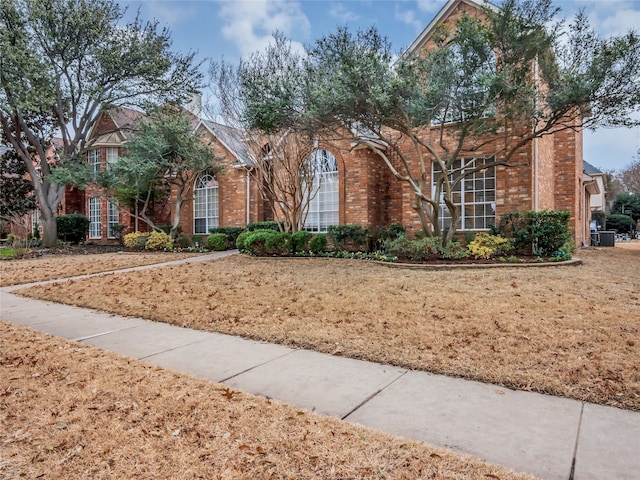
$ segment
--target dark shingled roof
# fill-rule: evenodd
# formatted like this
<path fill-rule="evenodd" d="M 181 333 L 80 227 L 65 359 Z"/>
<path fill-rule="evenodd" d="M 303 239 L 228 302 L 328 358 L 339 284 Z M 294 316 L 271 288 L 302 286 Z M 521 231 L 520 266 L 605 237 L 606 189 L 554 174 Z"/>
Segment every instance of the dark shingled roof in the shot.
<path fill-rule="evenodd" d="M 585 161 L 583 161 L 583 172 L 589 175 L 603 175 L 604 173 L 596 167 Z"/>

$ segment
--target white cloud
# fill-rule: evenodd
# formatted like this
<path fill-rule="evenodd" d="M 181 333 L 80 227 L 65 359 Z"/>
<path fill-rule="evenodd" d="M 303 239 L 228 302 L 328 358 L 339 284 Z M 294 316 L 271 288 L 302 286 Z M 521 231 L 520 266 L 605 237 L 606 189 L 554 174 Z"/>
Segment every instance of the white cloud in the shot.
<path fill-rule="evenodd" d="M 434 12 L 438 10 L 444 6 L 445 2 L 438 0 L 417 0 L 417 4 L 420 11 L 425 12 Z"/>
<path fill-rule="evenodd" d="M 414 10 L 401 10 L 400 8 L 396 8 L 395 15 L 395 19 L 410 26 L 417 32 L 419 32 L 424 28 L 424 24 L 420 19 L 416 17 L 416 14 Z"/>
<path fill-rule="evenodd" d="M 342 3 L 333 3 L 329 11 L 329 15 L 337 19 L 342 23 L 359 20 L 360 16 L 354 12 L 350 10 Z"/>
<path fill-rule="evenodd" d="M 262 50 L 272 41 L 272 34 L 278 31 L 292 38 L 307 38 L 310 32 L 311 26 L 309 21 L 298 2 L 285 0 L 266 0 L 258 1 L 222 2 L 219 15 L 223 21 L 222 32 L 223 36 L 234 44 L 243 57 L 258 50 Z"/>
<path fill-rule="evenodd" d="M 640 5 L 633 9 L 630 5 L 625 8 L 616 8 L 604 10 L 598 9 L 590 14 L 589 18 L 595 30 L 604 36 L 617 35 L 624 34 L 633 29 L 637 31 L 640 24 Z"/>
<path fill-rule="evenodd" d="M 175 25 L 186 23 L 193 18 L 197 18 L 198 14 L 197 8 L 193 5 L 186 3 L 178 4 L 174 2 L 159 2 L 150 1 L 142 3 L 148 11 L 145 14 L 145 18 L 152 18 L 157 20 L 161 26 L 167 25 L 173 28 Z"/>

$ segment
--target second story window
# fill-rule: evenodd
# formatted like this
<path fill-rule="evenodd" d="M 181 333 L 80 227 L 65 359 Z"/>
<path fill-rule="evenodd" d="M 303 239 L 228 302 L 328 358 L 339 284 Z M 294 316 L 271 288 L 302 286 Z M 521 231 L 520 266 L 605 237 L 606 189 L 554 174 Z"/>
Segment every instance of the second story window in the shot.
<path fill-rule="evenodd" d="M 106 150 L 106 167 L 109 168 L 109 167 L 117 162 L 119 156 L 118 153 L 118 148 L 116 147 L 108 147 Z"/>
<path fill-rule="evenodd" d="M 90 167 L 93 178 L 94 180 L 97 176 L 98 172 L 100 172 L 100 149 L 92 149 L 88 151 L 88 163 Z"/>

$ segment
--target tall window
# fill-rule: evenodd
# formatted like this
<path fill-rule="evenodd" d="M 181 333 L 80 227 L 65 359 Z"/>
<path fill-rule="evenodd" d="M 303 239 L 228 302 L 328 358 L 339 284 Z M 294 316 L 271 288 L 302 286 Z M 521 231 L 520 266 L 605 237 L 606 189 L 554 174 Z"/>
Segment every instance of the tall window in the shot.
<path fill-rule="evenodd" d="M 117 204 L 107 201 L 107 238 L 117 238 L 117 227 L 119 223 L 119 212 Z"/>
<path fill-rule="evenodd" d="M 464 177 L 453 189 L 453 202 L 458 208 L 459 214 L 457 230 L 488 230 L 491 224 L 495 224 L 495 166 L 482 168 Z M 482 166 L 483 162 L 492 162 L 493 158 L 477 158 L 473 159 L 459 159 L 450 167 L 450 171 L 461 169 L 464 161 L 465 170 L 469 171 Z M 440 218 L 442 228 L 451 227 L 451 215 L 441 198 L 440 205 Z M 440 176 L 441 169 L 435 162 L 433 166 L 432 185 L 435 193 L 435 182 Z"/>
<path fill-rule="evenodd" d="M 100 198 L 89 198 L 89 218 L 90 222 L 89 227 L 89 239 L 96 239 L 101 238 L 101 207 Z"/>
<path fill-rule="evenodd" d="M 208 234 L 210 228 L 218 227 L 219 219 L 219 213 L 218 184 L 214 176 L 207 174 L 202 174 L 196 181 L 195 185 L 194 208 L 194 234 Z"/>
<path fill-rule="evenodd" d="M 307 215 L 304 226 L 306 230 L 318 232 L 325 232 L 329 226 L 335 225 L 339 224 L 339 212 L 338 167 L 337 162 L 333 154 L 328 151 L 323 149 L 313 151 L 310 157 L 312 170 L 314 173 L 313 185 L 311 189 Z M 307 199 L 305 193 L 305 205 Z"/>
<path fill-rule="evenodd" d="M 92 174 L 94 180 L 97 176 L 97 175 L 100 170 L 100 149 L 92 149 L 88 151 L 88 161 Z"/>
<path fill-rule="evenodd" d="M 106 148 L 106 160 L 107 168 L 108 168 L 112 165 L 117 162 L 118 156 L 118 148 L 116 147 L 110 147 Z"/>

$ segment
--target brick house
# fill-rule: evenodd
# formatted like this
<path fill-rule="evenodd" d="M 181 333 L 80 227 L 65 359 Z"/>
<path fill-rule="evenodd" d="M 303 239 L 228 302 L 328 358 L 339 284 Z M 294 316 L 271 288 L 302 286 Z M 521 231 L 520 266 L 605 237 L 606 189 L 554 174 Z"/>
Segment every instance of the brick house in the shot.
<path fill-rule="evenodd" d="M 518 167 L 492 167 L 463 180 L 456 201 L 461 210 L 460 233 L 486 231 L 504 212 L 538 210 L 567 210 L 571 213 L 570 225 L 577 247 L 588 243 L 590 214 L 588 189 L 593 190 L 590 180 L 584 173 L 581 130 L 577 128 L 560 131 L 531 142 L 516 153 Z M 355 224 L 363 226 L 386 226 L 400 222 L 409 232 L 420 230 L 420 220 L 411 205 L 413 194 L 407 183 L 395 179 L 385 164 L 368 149 L 358 143 L 357 138 L 348 138 L 335 142 L 326 142 L 319 138 L 311 156 L 317 175 L 323 177 L 318 191 L 311 201 L 305 227 L 312 231 L 325 231 L 328 225 Z M 180 226 L 186 235 L 205 234 L 214 226 L 243 226 L 248 223 L 270 219 L 270 213 L 251 174 L 252 162 L 237 133 L 229 127 L 193 116 L 194 129 L 213 144 L 216 155 L 223 159 L 225 169 L 215 176 L 205 174 L 193 179 L 181 212 Z M 84 191 L 69 189 L 63 213 L 82 212 L 89 217 L 91 224 L 88 240 L 98 243 L 116 242 L 112 229 L 115 224 L 126 225 L 125 233 L 135 230 L 135 221 L 105 198 L 97 187 L 91 185 Z M 140 113 L 126 109 L 104 111 L 99 117 L 89 139 L 93 143 L 87 161 L 97 169 L 105 169 L 117 156 L 122 155 L 131 136 L 133 126 Z M 483 5 L 475 0 L 450 0 L 408 49 L 417 52 L 427 47 L 431 35 L 441 23 L 452 25 L 464 13 L 479 14 Z M 157 225 L 168 225 L 174 214 L 172 202 L 157 206 L 154 216 Z M 496 150 L 490 142 L 484 151 L 476 151 L 478 157 Z M 424 131 L 425 138 L 437 134 L 436 127 Z M 145 229 L 141 221 L 137 228 Z"/>

